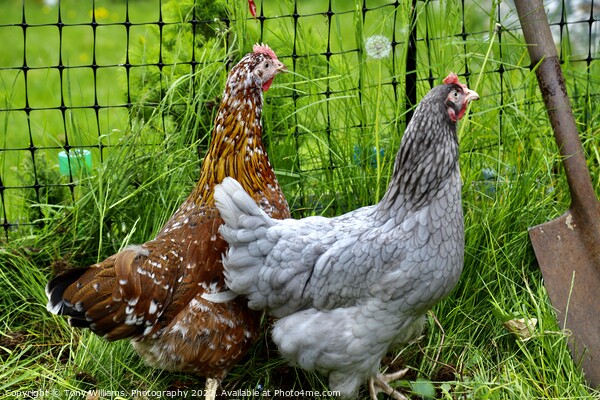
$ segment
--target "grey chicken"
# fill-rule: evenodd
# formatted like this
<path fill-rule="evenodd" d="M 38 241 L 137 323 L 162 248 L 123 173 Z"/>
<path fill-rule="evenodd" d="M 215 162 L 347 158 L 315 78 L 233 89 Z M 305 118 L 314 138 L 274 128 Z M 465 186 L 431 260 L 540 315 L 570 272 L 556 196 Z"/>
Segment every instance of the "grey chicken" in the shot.
<path fill-rule="evenodd" d="M 277 318 L 272 331 L 272 338 L 284 358 L 308 370 L 316 370 L 328 375 L 330 388 L 345 398 L 355 397 L 362 382 L 369 380 L 370 395 L 374 398 L 382 391 L 396 399 L 405 399 L 403 395 L 391 388 L 389 382 L 402 376 L 406 370 L 387 375 L 378 373 L 379 363 L 387 351 L 416 338 L 424 326 L 426 312 L 454 289 L 463 268 L 464 232 L 456 124 L 463 116 L 469 102 L 479 98 L 478 94 L 459 82 L 456 74 L 450 74 L 442 84 L 432 89 L 420 102 L 403 136 L 388 189 L 379 203 L 333 218 L 315 216 L 297 220 L 292 219 L 274 220 L 266 214 L 233 178 L 227 178 L 215 188 L 215 202 L 225 223 L 219 231 L 230 246 L 224 260 L 226 282 L 231 291 L 248 296 L 250 309 L 265 309 Z M 217 303 L 228 294 L 222 293 L 205 297 Z"/>

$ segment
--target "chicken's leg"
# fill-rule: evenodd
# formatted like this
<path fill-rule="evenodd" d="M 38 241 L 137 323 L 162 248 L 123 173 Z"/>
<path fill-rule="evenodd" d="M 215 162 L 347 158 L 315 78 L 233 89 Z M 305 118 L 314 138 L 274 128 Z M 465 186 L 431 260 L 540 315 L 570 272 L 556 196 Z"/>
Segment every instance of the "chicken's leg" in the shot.
<path fill-rule="evenodd" d="M 220 382 L 216 379 L 207 377 L 206 379 L 205 386 L 205 400 L 215 400 L 218 387 Z"/>
<path fill-rule="evenodd" d="M 369 380 L 369 389 L 372 400 L 377 400 L 377 394 L 381 392 L 386 394 L 396 400 L 408 400 L 408 398 L 392 388 L 389 383 L 402 377 L 408 372 L 408 368 L 403 369 L 394 373 L 384 374 L 379 374 L 372 376 Z"/>

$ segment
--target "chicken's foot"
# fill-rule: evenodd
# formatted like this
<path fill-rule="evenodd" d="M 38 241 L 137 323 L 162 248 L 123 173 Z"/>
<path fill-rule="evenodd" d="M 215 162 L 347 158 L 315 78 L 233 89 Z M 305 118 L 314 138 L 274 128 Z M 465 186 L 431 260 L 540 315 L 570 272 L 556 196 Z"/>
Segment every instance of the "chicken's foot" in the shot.
<path fill-rule="evenodd" d="M 396 400 L 408 400 L 408 398 L 392 388 L 388 383 L 397 380 L 401 378 L 408 372 L 408 367 L 399 371 L 393 373 L 385 374 L 381 374 L 379 373 L 369 379 L 369 389 L 372 400 L 377 400 L 377 394 L 381 392 L 391 397 Z"/>
<path fill-rule="evenodd" d="M 207 377 L 206 380 L 205 385 L 205 389 L 204 393 L 205 395 L 205 400 L 215 400 L 217 391 L 219 384 L 219 380 Z"/>

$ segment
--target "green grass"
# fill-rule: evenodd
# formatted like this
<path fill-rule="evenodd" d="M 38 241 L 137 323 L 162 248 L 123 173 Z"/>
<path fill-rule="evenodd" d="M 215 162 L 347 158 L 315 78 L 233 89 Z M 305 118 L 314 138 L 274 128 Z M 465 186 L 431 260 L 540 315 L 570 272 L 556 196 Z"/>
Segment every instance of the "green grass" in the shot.
<path fill-rule="evenodd" d="M 465 270 L 453 294 L 433 309 L 422 340 L 386 357 L 383 365 L 393 369 L 409 366 L 410 378 L 397 384 L 409 393 L 429 393 L 445 399 L 600 399 L 600 393 L 587 387 L 565 344 L 565 333 L 558 328 L 527 234 L 528 227 L 553 219 L 568 208 L 569 196 L 558 154 L 522 39 L 512 31 L 502 31 L 500 47 L 491 19 L 482 26 L 467 26 L 471 34 L 464 43 L 462 39 L 418 41 L 418 77 L 425 80 L 431 72 L 438 80 L 450 71 L 471 71 L 468 85 L 482 95 L 460 127 L 466 238 Z M 43 288 L 53 269 L 86 265 L 109 256 L 129 243 L 140 243 L 153 236 L 193 187 L 199 169 L 198 150 L 204 148 L 208 134 L 203 95 L 223 86 L 225 70 L 220 62 L 209 62 L 193 76 L 166 76 L 167 97 L 146 120 L 122 121 L 116 147 L 105 153 L 104 163 L 79 179 L 74 202 L 39 204 L 46 223 L 42 228 L 15 231 L 0 250 L 0 395 L 17 398 L 20 392 L 43 390 L 60 398 L 85 398 L 83 391 L 99 390 L 121 392 L 133 399 L 132 389 L 162 392 L 179 388 L 189 395 L 203 387 L 202 379 L 155 370 L 144 365 L 126 342 L 108 343 L 86 331 L 72 330 L 63 319 L 46 313 Z M 405 122 L 403 45 L 397 46 L 396 60 L 367 58 L 352 50 L 362 46 L 362 37 L 389 33 L 397 17 L 397 42 L 405 41 L 407 16 L 386 6 L 369 12 L 363 26 L 362 17 L 341 1 L 333 4 L 337 14 L 332 20 L 332 50 L 349 52 L 331 56 L 329 66 L 321 53 L 328 38 L 322 15 L 302 18 L 296 32 L 291 18 L 268 19 L 264 27 L 264 39 L 291 69 L 294 42 L 298 56 L 292 73 L 279 77 L 267 95 L 263 121 L 270 155 L 296 217 L 311 214 L 334 215 L 377 201 L 385 189 Z M 223 383 L 223 389 L 327 390 L 325 377 L 288 367 L 265 336 Z M 565 68 L 570 93 L 589 84 L 589 94 L 574 98 L 573 103 L 595 189 L 600 187 L 599 121 L 598 110 L 600 84 L 597 60 L 588 68 L 567 58 Z M 425 20 L 430 38 L 460 33 L 461 12 L 457 2 L 446 2 L 442 11 L 433 3 L 419 6 L 419 37 L 425 37 Z M 229 55 L 237 60 L 261 36 L 257 20 L 243 20 L 231 26 Z M 530 338 L 521 340 L 505 329 L 504 322 L 515 318 L 538 319 Z M 294 2 L 281 2 L 265 11 L 266 16 L 288 15 Z M 299 13 L 324 11 L 321 2 L 299 4 Z M 247 16 L 245 0 L 230 10 L 237 19 Z M 201 57 L 225 56 L 222 43 L 215 40 L 213 50 Z M 383 157 L 373 163 L 370 148 L 384 149 Z M 429 89 L 425 82 L 420 83 L 418 99 Z M 496 72 L 501 64 L 505 69 L 502 82 Z M 78 91 L 85 92 L 90 86 L 82 82 Z M 392 78 L 401 82 L 394 92 Z M 11 164 L 5 157 L 3 171 Z M 6 135 L 2 141 L 17 140 Z"/>

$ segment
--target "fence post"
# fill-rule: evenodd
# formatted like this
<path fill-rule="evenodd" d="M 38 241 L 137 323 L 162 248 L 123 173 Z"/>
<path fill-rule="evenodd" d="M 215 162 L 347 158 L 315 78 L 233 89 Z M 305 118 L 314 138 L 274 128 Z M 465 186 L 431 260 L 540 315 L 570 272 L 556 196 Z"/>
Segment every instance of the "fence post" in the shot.
<path fill-rule="evenodd" d="M 409 36 L 406 63 L 406 74 L 405 91 L 406 95 L 405 104 L 405 109 L 407 110 L 406 119 L 406 123 L 410 122 L 413 112 L 413 108 L 417 101 L 417 93 L 416 89 L 417 83 L 417 51 L 416 47 L 417 31 L 417 17 L 416 8 L 417 0 L 412 0 L 411 11 L 411 30 Z"/>

